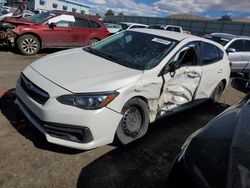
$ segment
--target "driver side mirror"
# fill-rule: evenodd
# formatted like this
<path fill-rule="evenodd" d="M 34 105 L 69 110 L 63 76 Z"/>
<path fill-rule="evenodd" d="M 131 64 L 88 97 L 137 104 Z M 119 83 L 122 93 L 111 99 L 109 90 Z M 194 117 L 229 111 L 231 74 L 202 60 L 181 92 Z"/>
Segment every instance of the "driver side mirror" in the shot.
<path fill-rule="evenodd" d="M 250 81 L 249 81 L 245 79 L 239 78 L 234 78 L 233 80 L 232 78 L 231 86 L 236 89 L 242 92 L 246 93 L 250 92 Z"/>
<path fill-rule="evenodd" d="M 179 67 L 180 69 L 181 63 L 181 61 L 179 60 L 175 60 L 177 61 L 173 61 L 165 66 L 161 71 L 158 76 L 162 76 L 167 73 L 174 73 Z"/>
<path fill-rule="evenodd" d="M 168 66 L 168 71 L 171 72 L 175 72 L 179 67 L 180 69 L 181 61 L 179 60 L 178 60 L 171 62 Z"/>
<path fill-rule="evenodd" d="M 50 28 L 54 29 L 52 28 L 56 27 L 56 23 L 52 22 L 50 23 L 49 24 L 49 28 Z"/>
<path fill-rule="evenodd" d="M 230 53 L 235 53 L 237 51 L 233 48 L 229 48 L 225 50 L 227 51 L 225 52 Z"/>

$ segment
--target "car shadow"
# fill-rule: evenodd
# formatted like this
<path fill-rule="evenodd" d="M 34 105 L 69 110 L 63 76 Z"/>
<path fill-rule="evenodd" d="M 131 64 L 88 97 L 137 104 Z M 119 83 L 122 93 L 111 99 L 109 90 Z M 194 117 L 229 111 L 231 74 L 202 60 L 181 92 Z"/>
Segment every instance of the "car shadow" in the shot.
<path fill-rule="evenodd" d="M 48 142 L 43 134 L 31 124 L 21 111 L 15 102 L 16 97 L 15 93 L 15 89 L 10 89 L 12 90 L 9 90 L 0 97 L 0 111 L 7 119 L 14 128 L 23 136 L 33 142 L 34 146 L 40 149 L 47 150 L 54 152 L 72 155 L 84 152 L 85 151 L 73 149 L 53 144 L 52 144 Z"/>
<path fill-rule="evenodd" d="M 199 106 L 184 112 L 166 118 L 158 121 L 151 126 L 147 133 L 147 135 L 137 141 L 124 146 L 119 147 L 101 157 L 82 169 L 78 178 L 77 187 L 92 188 L 99 188 L 97 187 L 108 188 L 149 188 L 158 187 L 156 188 L 166 187 L 166 180 L 171 167 L 171 165 L 179 152 L 181 147 L 185 141 L 193 132 L 207 124 L 212 119 L 227 108 L 228 108 L 228 105 L 208 102 Z"/>

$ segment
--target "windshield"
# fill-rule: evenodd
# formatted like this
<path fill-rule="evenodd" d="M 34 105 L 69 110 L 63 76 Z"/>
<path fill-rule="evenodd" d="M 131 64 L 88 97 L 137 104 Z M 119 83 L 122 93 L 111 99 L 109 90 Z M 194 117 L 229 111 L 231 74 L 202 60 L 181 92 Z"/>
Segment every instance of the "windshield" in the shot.
<path fill-rule="evenodd" d="M 98 43 L 91 47 L 85 48 L 85 50 L 91 53 L 102 57 L 127 67 L 139 70 L 146 70 L 151 69 L 159 64 L 164 57 L 177 45 L 177 41 L 167 38 L 149 34 L 132 31 L 125 31 L 112 36 L 105 40 Z"/>
<path fill-rule="evenodd" d="M 32 16 L 31 16 L 25 19 L 27 19 L 27 20 L 32 22 L 37 23 L 43 22 L 52 17 L 56 15 L 55 14 L 48 12 L 44 12 L 46 13 L 42 13 Z"/>

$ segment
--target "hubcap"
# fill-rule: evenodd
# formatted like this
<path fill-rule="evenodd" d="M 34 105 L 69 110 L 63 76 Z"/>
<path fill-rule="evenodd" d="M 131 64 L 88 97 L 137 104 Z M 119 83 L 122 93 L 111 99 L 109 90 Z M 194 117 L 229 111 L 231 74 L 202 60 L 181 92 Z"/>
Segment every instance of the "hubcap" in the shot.
<path fill-rule="evenodd" d="M 37 41 L 33 40 L 35 39 L 28 38 L 26 39 L 22 42 L 22 48 L 25 52 L 30 54 L 34 53 L 37 49 L 38 45 Z"/>
<path fill-rule="evenodd" d="M 142 116 L 138 108 L 134 107 L 131 107 L 127 109 L 125 113 L 122 121 L 123 121 L 122 127 L 125 134 L 129 136 L 136 136 L 139 132 L 141 130 L 142 124 Z"/>

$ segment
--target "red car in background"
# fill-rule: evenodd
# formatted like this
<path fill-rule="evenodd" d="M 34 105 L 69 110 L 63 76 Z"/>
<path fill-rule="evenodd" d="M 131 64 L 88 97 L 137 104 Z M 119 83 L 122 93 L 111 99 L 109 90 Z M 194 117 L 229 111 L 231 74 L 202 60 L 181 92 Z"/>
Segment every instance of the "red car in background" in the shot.
<path fill-rule="evenodd" d="M 13 46 L 17 47 L 20 52 L 25 55 L 33 55 L 39 52 L 40 49 L 45 48 L 61 48 L 76 47 L 90 45 L 99 41 L 109 36 L 109 33 L 102 21 L 94 17 L 85 16 L 78 14 L 69 13 L 67 12 L 52 11 L 50 12 L 46 12 L 29 17 L 24 19 L 10 18 L 6 18 L 1 21 L 0 30 L 0 45 L 6 45 Z"/>

